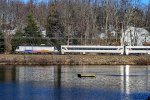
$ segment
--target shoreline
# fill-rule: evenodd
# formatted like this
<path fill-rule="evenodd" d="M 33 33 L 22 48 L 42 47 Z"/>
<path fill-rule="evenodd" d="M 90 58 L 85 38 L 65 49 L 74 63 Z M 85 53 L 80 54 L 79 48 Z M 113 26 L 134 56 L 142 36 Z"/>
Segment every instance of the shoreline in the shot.
<path fill-rule="evenodd" d="M 44 55 L 26 54 L 19 55 L 17 54 L 0 54 L 0 65 L 150 65 L 150 55 L 127 55 L 129 56 L 125 55 L 51 55 Z"/>

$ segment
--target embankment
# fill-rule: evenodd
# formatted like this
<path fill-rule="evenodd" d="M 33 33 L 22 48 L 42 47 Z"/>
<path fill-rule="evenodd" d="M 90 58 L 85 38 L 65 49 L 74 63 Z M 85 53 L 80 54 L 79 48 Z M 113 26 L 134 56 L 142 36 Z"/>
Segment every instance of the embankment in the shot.
<path fill-rule="evenodd" d="M 1 54 L 0 57 L 0 64 L 7 65 L 60 65 L 58 64 L 63 65 L 110 65 L 114 64 L 119 65 L 150 65 L 150 55 L 137 55 L 139 56 L 133 55 L 126 56 L 118 55 L 39 55 L 27 54 L 29 55 L 24 54 L 20 55 L 10 54 Z"/>

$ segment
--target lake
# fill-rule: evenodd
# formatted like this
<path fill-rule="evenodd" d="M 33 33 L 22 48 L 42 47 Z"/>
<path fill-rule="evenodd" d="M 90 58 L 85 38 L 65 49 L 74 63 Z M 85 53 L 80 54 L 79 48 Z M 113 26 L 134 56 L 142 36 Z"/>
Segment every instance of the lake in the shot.
<path fill-rule="evenodd" d="M 0 66 L 0 100 L 143 100 L 147 99 L 150 94 L 150 65 L 146 66 L 141 66 L 119 65 L 84 65 L 80 66 L 79 65 L 75 66 Z M 97 77 L 84 77 L 80 78 L 76 75 L 80 73 L 89 74 L 93 74 Z"/>

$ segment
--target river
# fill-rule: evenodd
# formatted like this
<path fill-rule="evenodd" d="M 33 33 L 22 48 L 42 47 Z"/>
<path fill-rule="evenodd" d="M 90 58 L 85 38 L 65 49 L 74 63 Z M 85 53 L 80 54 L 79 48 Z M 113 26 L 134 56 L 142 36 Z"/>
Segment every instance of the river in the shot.
<path fill-rule="evenodd" d="M 150 65 L 144 66 L 117 65 L 108 65 L 110 66 L 104 65 L 84 65 L 80 66 L 78 65 L 76 66 L 0 66 L 0 100 L 144 100 L 150 96 Z M 80 78 L 76 75 L 81 73 L 95 75 L 95 77 L 84 77 Z"/>

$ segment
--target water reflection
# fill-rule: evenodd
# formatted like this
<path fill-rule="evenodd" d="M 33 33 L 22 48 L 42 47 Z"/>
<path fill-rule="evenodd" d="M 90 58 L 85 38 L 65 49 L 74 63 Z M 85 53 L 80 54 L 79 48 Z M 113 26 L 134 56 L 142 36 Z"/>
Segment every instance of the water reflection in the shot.
<path fill-rule="evenodd" d="M 18 76 L 17 79 L 19 81 L 53 81 L 54 79 L 54 72 L 55 74 L 54 69 L 56 67 L 44 67 L 46 68 L 38 67 L 16 67 L 16 72 Z"/>
<path fill-rule="evenodd" d="M 54 68 L 55 72 L 54 70 L 55 75 L 53 76 L 55 76 L 54 81 L 54 85 L 59 88 L 61 87 L 61 66 L 58 66 Z"/>
<path fill-rule="evenodd" d="M 9 82 L 17 80 L 16 79 L 16 68 L 14 67 L 9 67 L 5 68 L 7 67 L 3 67 L 1 68 L 0 69 L 0 82 L 4 82 L 2 81 Z M 6 71 L 6 69 L 7 69 L 7 70 Z"/>
<path fill-rule="evenodd" d="M 54 94 L 54 99 L 57 100 L 61 100 L 61 66 L 58 66 L 53 69 L 55 70 L 54 73 L 55 73 L 54 78 L 55 76 L 54 81 L 54 85 L 55 89 Z"/>
<path fill-rule="evenodd" d="M 8 94 L 18 93 L 15 96 L 19 98 L 25 97 L 26 100 L 31 98 L 27 98 L 26 95 L 27 95 L 33 99 L 40 100 L 42 99 L 47 100 L 50 98 L 53 100 L 65 100 L 69 98 L 69 99 L 74 100 L 92 100 L 92 98 L 94 98 L 93 100 L 97 100 L 98 98 L 109 99 L 109 98 L 116 99 L 126 99 L 128 100 L 133 98 L 137 94 L 142 93 L 146 96 L 142 98 L 144 98 L 148 95 L 150 95 L 150 81 L 149 76 L 150 70 L 150 66 L 134 66 L 124 65 L 120 66 L 58 66 L 30 67 L 29 66 L 25 67 L 21 66 L 15 67 L 0 67 L 0 88 L 2 87 L 2 83 L 7 83 L 9 82 L 14 84 L 10 86 L 7 86 L 7 89 L 0 89 L 0 96 L 1 98 L 1 93 L 4 93 L 12 91 L 12 92 Z M 96 78 L 78 78 L 77 75 L 79 73 L 92 73 L 96 74 Z M 8 98 L 7 94 L 5 97 Z"/>
<path fill-rule="evenodd" d="M 121 79 L 121 92 L 128 94 L 130 93 L 130 92 L 129 83 L 130 85 L 129 76 L 130 74 L 129 73 L 130 69 L 129 71 L 130 66 L 128 65 L 124 66 L 122 66 L 120 67 Z"/>

